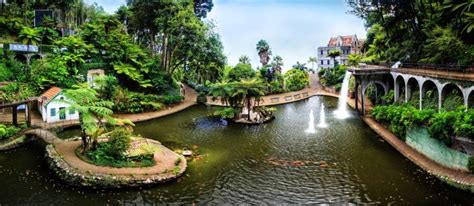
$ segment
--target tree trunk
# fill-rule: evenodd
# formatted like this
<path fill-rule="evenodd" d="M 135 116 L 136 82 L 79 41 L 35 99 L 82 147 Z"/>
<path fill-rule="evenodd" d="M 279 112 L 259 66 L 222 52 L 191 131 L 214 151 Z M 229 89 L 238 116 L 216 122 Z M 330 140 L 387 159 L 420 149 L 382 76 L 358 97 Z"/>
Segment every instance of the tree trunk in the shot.
<path fill-rule="evenodd" d="M 87 151 L 88 143 L 87 137 L 85 131 L 85 130 L 82 131 L 82 135 L 81 137 L 82 141 L 83 145 L 82 143 L 83 148 L 82 149 L 81 154 L 85 154 L 86 149 Z"/>
<path fill-rule="evenodd" d="M 251 108 L 250 102 L 250 98 L 247 98 L 247 102 L 248 114 L 248 120 L 251 121 L 251 109 L 250 106 Z"/>

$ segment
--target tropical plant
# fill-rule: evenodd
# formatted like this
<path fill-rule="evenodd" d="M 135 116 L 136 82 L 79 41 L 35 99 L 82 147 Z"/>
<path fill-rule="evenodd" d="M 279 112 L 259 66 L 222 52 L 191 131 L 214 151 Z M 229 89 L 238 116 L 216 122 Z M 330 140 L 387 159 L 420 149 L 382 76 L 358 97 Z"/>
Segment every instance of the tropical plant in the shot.
<path fill-rule="evenodd" d="M 256 49 L 260 58 L 260 64 L 261 62 L 263 66 L 267 65 L 270 60 L 270 57 L 272 53 L 269 45 L 267 41 L 263 40 L 261 40 L 257 43 L 256 48 Z"/>
<path fill-rule="evenodd" d="M 350 66 L 357 67 L 361 61 L 362 60 L 362 56 L 361 56 L 357 54 L 352 54 L 348 55 L 348 65 Z"/>
<path fill-rule="evenodd" d="M 23 27 L 18 36 L 19 39 L 21 43 L 28 45 L 37 45 L 41 40 L 41 38 L 40 31 L 36 29 L 28 27 Z"/>
<path fill-rule="evenodd" d="M 312 69 L 314 72 L 314 64 L 317 63 L 317 57 L 309 57 L 308 62 L 309 63 L 312 65 Z"/>
<path fill-rule="evenodd" d="M 240 57 L 239 58 L 239 63 L 242 64 L 246 64 L 251 65 L 251 62 L 249 57 L 245 55 L 244 55 Z"/>
<path fill-rule="evenodd" d="M 111 110 L 113 103 L 109 101 L 101 100 L 95 90 L 86 83 L 78 85 L 74 85 L 71 89 L 64 90 L 65 99 L 61 100 L 70 105 L 68 109 L 79 112 L 79 121 L 81 126 L 82 134 L 83 148 L 82 153 L 84 154 L 88 149 L 97 150 L 98 137 L 107 130 L 107 125 L 115 125 L 119 124 L 126 125 L 134 125 L 130 120 L 121 120 L 112 117 L 113 111 Z M 89 144 L 92 140 L 92 144 L 89 148 Z"/>
<path fill-rule="evenodd" d="M 240 63 L 230 70 L 227 70 L 225 74 L 224 72 L 224 78 L 222 78 L 226 81 L 233 82 L 237 82 L 242 80 L 243 79 L 249 79 L 255 77 L 256 73 L 255 72 L 249 64 L 242 64 Z"/>
<path fill-rule="evenodd" d="M 284 74 L 284 84 L 287 90 L 292 91 L 297 91 L 302 89 L 308 86 L 310 82 L 309 83 L 309 78 L 307 74 L 303 71 L 299 69 L 295 68 L 288 71 Z"/>
<path fill-rule="evenodd" d="M 328 56 L 334 61 L 334 65 L 337 66 L 338 64 L 337 60 L 336 62 L 336 57 L 340 56 L 341 54 L 340 50 L 331 50 L 330 52 L 329 50 Z"/>

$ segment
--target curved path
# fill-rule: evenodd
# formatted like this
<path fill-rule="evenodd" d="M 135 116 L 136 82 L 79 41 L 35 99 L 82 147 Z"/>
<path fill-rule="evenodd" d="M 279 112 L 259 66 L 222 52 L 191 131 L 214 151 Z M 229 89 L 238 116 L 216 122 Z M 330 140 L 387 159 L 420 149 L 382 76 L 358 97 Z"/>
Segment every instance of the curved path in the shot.
<path fill-rule="evenodd" d="M 82 145 L 82 141 L 69 141 L 57 142 L 54 146 L 55 149 L 71 167 L 75 168 L 81 171 L 85 171 L 92 172 L 95 174 L 122 175 L 146 176 L 151 175 L 162 174 L 171 171 L 176 166 L 175 161 L 179 158 L 185 159 L 167 148 L 155 141 L 151 140 L 154 143 L 159 144 L 159 151 L 155 153 L 154 158 L 156 165 L 151 167 L 141 168 L 116 168 L 104 166 L 99 166 L 88 163 L 82 160 L 76 155 L 75 150 Z M 183 170 L 186 166 L 186 161 L 181 161 L 180 166 Z"/>
<path fill-rule="evenodd" d="M 333 96 L 338 97 L 338 95 L 325 91 L 319 83 L 319 78 L 317 73 L 309 73 L 310 79 L 310 87 L 303 89 L 298 91 L 275 94 L 268 95 L 261 97 L 260 106 L 271 106 L 285 104 L 299 101 L 310 98 L 310 97 L 323 95 L 328 96 Z M 206 105 L 219 106 L 225 106 L 219 99 L 213 100 L 212 96 L 208 96 Z"/>

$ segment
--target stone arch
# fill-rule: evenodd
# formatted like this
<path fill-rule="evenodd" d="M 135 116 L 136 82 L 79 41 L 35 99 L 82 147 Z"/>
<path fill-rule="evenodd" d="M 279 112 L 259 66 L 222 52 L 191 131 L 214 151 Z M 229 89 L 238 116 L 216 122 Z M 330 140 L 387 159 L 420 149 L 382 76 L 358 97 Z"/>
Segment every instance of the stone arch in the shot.
<path fill-rule="evenodd" d="M 457 85 L 452 83 L 448 83 L 442 87 L 441 94 L 441 104 L 442 108 L 448 111 L 452 111 L 456 109 L 458 107 L 464 105 L 464 100 L 463 89 Z"/>
<path fill-rule="evenodd" d="M 418 108 L 420 107 L 420 88 L 418 80 L 414 77 L 410 77 L 407 82 L 407 86 L 406 90 L 407 94 L 407 102 L 414 106 Z"/>
<path fill-rule="evenodd" d="M 28 57 L 26 55 L 22 54 L 16 54 L 14 58 L 16 58 L 14 59 L 25 64 L 28 62 Z"/>
<path fill-rule="evenodd" d="M 469 92 L 467 99 L 468 97 L 467 103 L 468 101 L 468 108 L 470 109 L 474 109 L 474 90 L 471 90 L 470 93 Z"/>
<path fill-rule="evenodd" d="M 31 62 L 37 60 L 44 58 L 41 56 L 43 55 L 37 54 L 35 54 L 31 56 L 30 59 Z"/>
<path fill-rule="evenodd" d="M 395 79 L 395 91 L 395 101 L 400 102 L 405 102 L 405 93 L 406 87 L 405 78 L 401 75 L 397 75 Z"/>
<path fill-rule="evenodd" d="M 421 92 L 423 96 L 421 103 L 421 108 L 424 109 L 438 109 L 439 105 L 438 106 L 439 100 L 439 91 L 437 86 L 435 82 L 431 80 L 427 79 L 429 80 L 424 81 L 421 87 Z"/>

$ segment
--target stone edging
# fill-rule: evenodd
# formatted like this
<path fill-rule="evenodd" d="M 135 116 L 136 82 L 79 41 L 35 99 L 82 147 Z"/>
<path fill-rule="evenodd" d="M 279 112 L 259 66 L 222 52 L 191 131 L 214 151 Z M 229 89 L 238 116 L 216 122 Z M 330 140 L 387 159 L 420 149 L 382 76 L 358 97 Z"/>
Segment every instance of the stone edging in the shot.
<path fill-rule="evenodd" d="M 53 173 L 62 180 L 74 186 L 99 189 L 100 188 L 126 188 L 144 186 L 158 184 L 168 182 L 177 179 L 183 175 L 187 166 L 186 158 L 181 157 L 180 170 L 177 174 L 172 174 L 171 171 L 164 174 L 163 173 L 159 174 L 135 175 L 122 175 L 100 174 L 95 174 L 90 171 L 81 171 L 69 165 L 60 154 L 59 155 L 52 144 L 46 145 L 46 151 L 45 155 L 49 166 Z"/>

